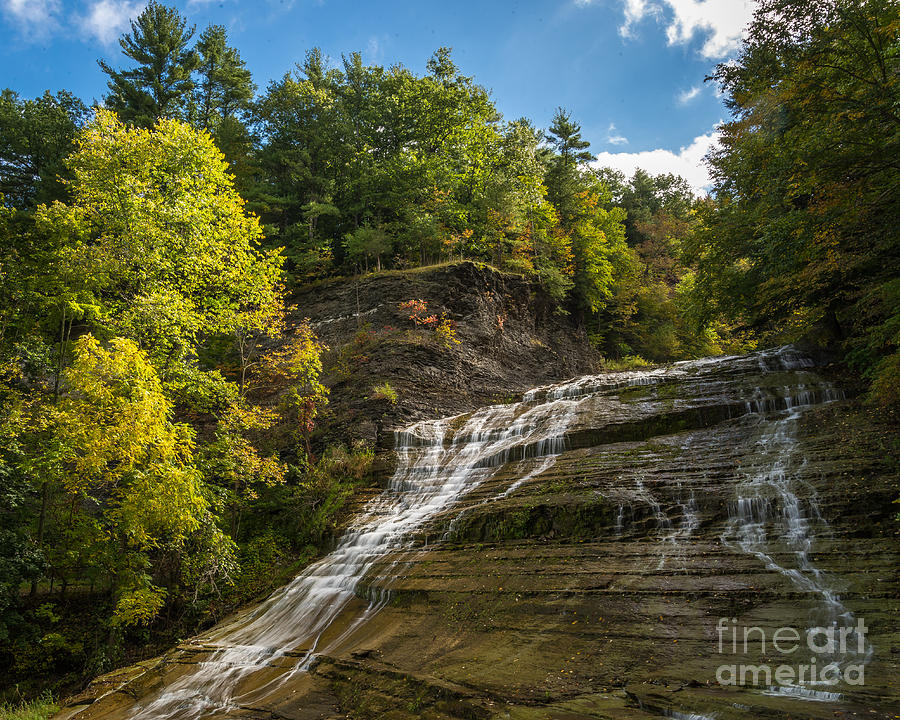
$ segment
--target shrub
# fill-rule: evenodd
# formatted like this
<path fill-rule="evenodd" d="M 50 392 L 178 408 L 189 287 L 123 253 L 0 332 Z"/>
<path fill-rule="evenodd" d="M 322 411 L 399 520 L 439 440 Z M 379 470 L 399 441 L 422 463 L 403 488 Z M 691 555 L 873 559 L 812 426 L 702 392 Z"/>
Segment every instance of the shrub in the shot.
<path fill-rule="evenodd" d="M 435 327 L 434 332 L 436 338 L 441 345 L 449 349 L 461 342 L 456 336 L 456 326 L 454 321 L 448 318 L 446 313 L 443 313 L 439 322 Z"/>
<path fill-rule="evenodd" d="M 398 396 L 398 392 L 387 382 L 381 383 L 383 384 L 373 386 L 373 392 L 369 399 L 378 400 L 388 400 L 393 405 L 397 404 Z"/>
<path fill-rule="evenodd" d="M 444 347 L 449 349 L 460 343 L 456 335 L 456 323 L 449 318 L 446 311 L 442 313 L 439 318 L 436 314 L 429 314 L 427 301 L 419 299 L 414 299 L 399 304 L 399 309 L 408 314 L 408 318 L 419 328 L 432 329 L 437 342 Z M 497 316 L 502 331 L 502 321 Z"/>
<path fill-rule="evenodd" d="M 617 360 L 603 360 L 605 370 L 614 371 L 619 371 L 647 367 L 651 365 L 649 361 L 637 355 L 628 355 Z"/>
<path fill-rule="evenodd" d="M 45 720 L 50 717 L 58 711 L 59 707 L 55 702 L 51 694 L 45 693 L 35 700 L 29 701 L 24 701 L 16 705 L 6 704 L 0 704 L 0 720 Z"/>

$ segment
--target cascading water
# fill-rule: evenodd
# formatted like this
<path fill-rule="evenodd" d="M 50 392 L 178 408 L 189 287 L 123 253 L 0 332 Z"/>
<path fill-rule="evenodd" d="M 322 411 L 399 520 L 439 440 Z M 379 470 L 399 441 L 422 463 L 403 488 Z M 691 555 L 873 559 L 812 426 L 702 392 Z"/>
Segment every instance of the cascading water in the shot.
<path fill-rule="evenodd" d="M 173 682 L 162 694 L 143 705 L 133 718 L 202 718 L 239 706 L 250 699 L 239 690 L 248 679 L 280 663 L 289 667 L 267 682 L 254 681 L 252 697 L 259 697 L 307 669 L 315 654 L 328 648 L 320 646 L 323 634 L 353 599 L 357 597 L 365 578 L 376 562 L 405 543 L 411 532 L 481 483 L 505 463 L 535 458 L 540 461 L 532 476 L 546 469 L 565 446 L 565 433 L 582 399 L 556 398 L 486 408 L 469 415 L 422 422 L 395 434 L 398 468 L 386 491 L 371 502 L 329 555 L 321 559 L 250 614 L 196 641 L 199 647 L 214 650 L 208 660 L 198 663 L 195 671 Z M 337 639 L 329 643 L 333 646 L 377 611 L 387 598 L 383 593 L 372 595 L 368 606 Z"/>
<path fill-rule="evenodd" d="M 757 445 L 756 463 L 739 481 L 736 499 L 730 504 L 728 525 L 722 537 L 725 544 L 754 556 L 764 563 L 767 569 L 784 575 L 800 590 L 819 599 L 810 618 L 810 628 L 828 628 L 839 638 L 843 629 L 846 642 L 817 658 L 822 666 L 833 664 L 841 670 L 852 664 L 867 663 L 874 652 L 868 643 L 857 635 L 855 617 L 844 605 L 827 577 L 814 565 L 809 556 L 815 541 L 815 523 L 825 524 L 816 507 L 815 495 L 807 491 L 805 500 L 798 496 L 797 480 L 807 460 L 797 457 L 797 424 L 802 415 L 811 405 L 843 399 L 843 393 L 827 383 L 821 383 L 817 390 L 800 383 L 792 388 L 785 388 L 780 398 L 767 397 L 759 388 L 747 405 L 748 412 L 759 415 L 761 432 Z M 840 694 L 799 685 L 769 687 L 768 693 L 810 700 L 833 701 L 840 698 Z M 812 363 L 794 352 L 784 352 L 761 357 L 760 362 L 776 360 L 785 371 L 806 368 Z M 834 679 L 805 685 L 834 685 Z M 774 419 L 765 414 L 779 412 Z"/>
<path fill-rule="evenodd" d="M 153 697 L 143 700 L 131 718 L 218 718 L 237 708 L 253 706 L 308 669 L 315 656 L 337 646 L 385 604 L 392 576 L 401 572 L 401 562 L 382 562 L 413 546 L 413 532 L 452 508 L 462 497 L 492 477 L 500 467 L 513 463 L 516 479 L 481 502 L 505 498 L 550 468 L 564 451 L 573 430 L 612 427 L 664 412 L 728 412 L 715 418 L 759 414 L 762 431 L 758 467 L 741 479 L 723 539 L 726 543 L 765 562 L 803 590 L 819 597 L 827 621 L 843 626 L 853 619 L 808 557 L 814 537 L 809 519 L 817 514 L 814 505 L 799 501 L 792 477 L 796 422 L 808 404 L 837 399 L 839 392 L 818 382 L 769 387 L 735 393 L 736 379 L 807 368 L 811 363 L 789 347 L 752 355 L 690 361 L 645 371 L 596 375 L 532 390 L 519 403 L 488 407 L 468 415 L 422 422 L 396 433 L 397 469 L 387 489 L 369 504 L 332 551 L 250 613 L 217 628 L 193 643 L 208 656 Z M 693 489 L 678 487 L 676 495 L 667 499 L 671 520 L 662 507 L 660 491 L 637 478 L 632 500 L 648 508 L 657 522 L 661 570 L 699 526 L 700 516 Z M 664 398 L 662 387 L 668 383 L 692 383 L 702 391 L 697 398 Z M 774 546 L 779 543 L 793 552 L 793 566 L 781 560 Z M 615 533 L 624 533 L 624 503 L 619 502 Z M 618 395 L 627 388 L 635 388 L 635 400 L 624 403 Z"/>

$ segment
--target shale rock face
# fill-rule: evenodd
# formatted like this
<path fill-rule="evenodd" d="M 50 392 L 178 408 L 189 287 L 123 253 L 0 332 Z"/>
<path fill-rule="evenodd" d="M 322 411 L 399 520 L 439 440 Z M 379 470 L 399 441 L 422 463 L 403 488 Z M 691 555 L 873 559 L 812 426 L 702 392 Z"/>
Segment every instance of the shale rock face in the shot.
<path fill-rule="evenodd" d="M 584 334 L 568 317 L 559 314 L 556 304 L 538 287 L 520 276 L 504 273 L 469 261 L 450 265 L 365 276 L 353 281 L 339 279 L 323 281 L 297 291 L 293 297 L 295 319 L 309 318 L 318 336 L 331 348 L 326 357 L 327 383 L 331 388 L 331 403 L 324 422 L 327 437 L 341 442 L 358 436 L 370 441 L 392 437 L 382 431 L 425 418 L 433 418 L 471 410 L 487 404 L 516 400 L 531 387 L 597 371 L 597 355 Z M 431 333 L 417 329 L 399 304 L 414 299 L 426 300 L 429 314 L 444 315 L 454 323 L 458 343 L 442 344 Z M 375 398 L 374 385 L 388 382 L 398 393 L 398 403 Z"/>
<path fill-rule="evenodd" d="M 156 660 L 99 679 L 61 712 L 59 718 L 635 718 L 889 718 L 900 714 L 897 544 L 897 422 L 844 397 L 839 382 L 814 369 L 808 359 L 789 348 L 747 356 L 691 362 L 642 372 L 599 375 L 527 392 L 525 400 L 439 420 L 421 421 L 397 433 L 397 470 L 386 492 L 371 503 L 331 554 L 271 599 Z M 812 659 L 841 673 L 838 684 L 787 683 L 766 676 L 784 665 L 809 680 Z M 806 632 L 817 625 L 847 639 L 844 647 L 806 646 Z"/>

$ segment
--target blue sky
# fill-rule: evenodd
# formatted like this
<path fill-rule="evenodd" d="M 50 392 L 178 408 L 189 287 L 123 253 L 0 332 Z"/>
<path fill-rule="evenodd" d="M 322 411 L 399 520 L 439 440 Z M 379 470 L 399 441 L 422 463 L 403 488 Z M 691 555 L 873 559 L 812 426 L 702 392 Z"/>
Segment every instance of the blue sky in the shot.
<path fill-rule="evenodd" d="M 683 175 L 699 190 L 707 181 L 701 158 L 715 138 L 715 124 L 728 117 L 714 86 L 703 81 L 716 64 L 736 54 L 742 29 L 752 13 L 753 0 L 497 0 L 437 2 L 426 0 L 255 0 L 178 0 L 172 3 L 200 30 L 211 22 L 226 25 L 232 45 L 238 48 L 261 88 L 293 67 L 313 45 L 333 58 L 358 49 L 366 61 L 390 65 L 399 62 L 420 73 L 436 47 L 451 46 L 460 69 L 491 90 L 498 107 L 508 119 L 524 116 L 546 128 L 557 105 L 566 107 L 580 123 L 600 164 L 617 166 L 628 174 L 638 165 L 654 173 L 672 171 Z M 143 0 L 0 0 L 0 87 L 10 87 L 26 97 L 66 88 L 89 102 L 103 97 L 107 84 L 95 61 L 101 57 L 119 67 L 125 62 L 116 41 L 143 7 Z"/>

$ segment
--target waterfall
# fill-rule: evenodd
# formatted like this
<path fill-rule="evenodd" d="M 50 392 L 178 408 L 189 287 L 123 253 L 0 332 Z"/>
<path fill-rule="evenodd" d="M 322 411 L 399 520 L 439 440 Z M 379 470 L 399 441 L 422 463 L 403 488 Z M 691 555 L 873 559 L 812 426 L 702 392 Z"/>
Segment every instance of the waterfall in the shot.
<path fill-rule="evenodd" d="M 413 532 L 455 507 L 459 500 L 510 463 L 516 463 L 517 478 L 482 502 L 490 502 L 519 491 L 525 483 L 549 469 L 567 448 L 567 437 L 575 428 L 601 428 L 659 414 L 661 408 L 676 411 L 727 407 L 729 417 L 744 414 L 761 417 L 760 465 L 741 479 L 723 540 L 732 547 L 758 558 L 803 589 L 820 597 L 828 619 L 837 624 L 853 619 L 807 556 L 814 539 L 809 514 L 797 496 L 792 479 L 797 419 L 809 404 L 839 398 L 838 391 L 815 382 L 742 391 L 744 379 L 808 368 L 812 363 L 789 347 L 750 355 L 689 361 L 643 371 L 594 375 L 528 391 L 520 402 L 484 408 L 470 414 L 419 422 L 395 433 L 397 468 L 387 488 L 367 505 L 331 551 L 253 610 L 211 630 L 191 643 L 204 657 L 154 696 L 143 699 L 131 717 L 142 720 L 169 718 L 196 720 L 252 706 L 308 669 L 316 656 L 336 648 L 390 599 L 387 590 L 402 564 L 383 560 L 413 546 Z M 700 516 L 693 490 L 678 488 L 676 524 L 666 515 L 655 492 L 638 480 L 634 499 L 647 504 L 658 524 L 661 570 L 669 559 L 679 559 L 679 547 L 700 525 Z M 664 384 L 693 383 L 699 397 L 663 398 Z M 787 544 L 796 560 L 790 568 L 776 560 L 775 543 Z M 649 394 L 624 403 L 618 394 L 625 389 L 646 387 Z M 624 503 L 619 502 L 615 533 L 623 533 Z M 762 424 L 764 414 L 780 413 L 776 419 Z"/>
<path fill-rule="evenodd" d="M 842 628 L 848 640 L 844 648 L 816 658 L 824 664 L 832 663 L 842 670 L 850 664 L 868 663 L 874 650 L 855 630 L 856 618 L 841 601 L 829 578 L 809 559 L 815 540 L 815 524 L 826 524 L 819 514 L 814 493 L 806 485 L 807 497 L 801 499 L 798 479 L 807 461 L 797 453 L 797 431 L 800 418 L 812 405 L 843 399 L 843 392 L 824 382 L 815 390 L 800 383 L 791 388 L 786 388 L 780 402 L 763 399 L 764 393 L 757 389 L 747 411 L 759 415 L 761 433 L 757 442 L 756 462 L 738 481 L 736 498 L 729 506 L 728 524 L 721 538 L 726 545 L 758 558 L 767 569 L 781 574 L 800 590 L 818 599 L 810 619 L 810 628 L 832 629 L 838 637 Z M 768 688 L 767 693 L 811 700 L 833 701 L 841 697 L 837 693 L 818 691 L 802 686 L 779 686 Z M 785 370 L 809 367 L 809 360 L 792 352 L 784 352 L 773 356 Z M 774 418 L 766 414 L 777 413 Z"/>
<path fill-rule="evenodd" d="M 338 637 L 322 647 L 323 636 L 347 606 L 362 594 L 363 583 L 376 562 L 407 544 L 411 532 L 487 479 L 506 463 L 536 458 L 540 461 L 532 476 L 548 468 L 565 447 L 565 432 L 576 416 L 574 409 L 585 397 L 547 399 L 485 408 L 472 414 L 421 422 L 394 434 L 398 465 L 387 489 L 367 505 L 332 553 L 322 558 L 247 616 L 222 626 L 195 641 L 199 648 L 212 651 L 210 656 L 141 707 L 133 717 L 143 720 L 166 718 L 196 719 L 238 707 L 251 699 L 240 693 L 241 684 L 273 667 L 280 670 L 270 681 L 255 679 L 253 697 L 261 696 L 307 670 L 314 656 L 336 645 L 380 608 L 388 600 L 385 592 L 370 594 L 368 605 Z"/>

